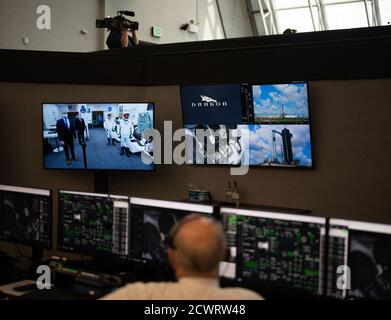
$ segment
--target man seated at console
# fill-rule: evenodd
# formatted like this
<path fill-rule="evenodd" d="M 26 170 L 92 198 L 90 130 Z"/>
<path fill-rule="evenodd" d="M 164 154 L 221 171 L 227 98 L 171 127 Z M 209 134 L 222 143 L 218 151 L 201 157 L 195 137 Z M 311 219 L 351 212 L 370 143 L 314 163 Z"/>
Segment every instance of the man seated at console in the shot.
<path fill-rule="evenodd" d="M 219 285 L 219 262 L 224 258 L 225 250 L 225 239 L 223 230 L 221 224 L 215 219 L 197 214 L 191 214 L 182 219 L 178 224 L 173 227 L 170 233 L 168 256 L 169 261 L 175 272 L 178 282 L 154 282 L 146 283 L 138 282 L 127 285 L 102 298 L 105 300 L 160 300 L 262 300 L 261 296 L 254 292 L 243 288 L 221 288 Z"/>

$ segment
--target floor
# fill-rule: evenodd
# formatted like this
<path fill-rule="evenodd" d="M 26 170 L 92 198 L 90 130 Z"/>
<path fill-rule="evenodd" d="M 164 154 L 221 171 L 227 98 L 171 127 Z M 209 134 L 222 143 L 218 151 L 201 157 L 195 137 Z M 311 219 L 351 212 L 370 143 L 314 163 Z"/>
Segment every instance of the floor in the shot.
<path fill-rule="evenodd" d="M 153 170 L 153 164 L 143 164 L 140 153 L 135 153 L 128 157 L 125 155 L 120 155 L 120 143 L 116 141 L 116 145 L 108 144 L 106 133 L 103 128 L 94 128 L 89 130 L 89 140 L 84 142 L 86 142 L 86 146 L 87 169 L 128 170 Z M 77 161 L 72 161 L 71 165 L 67 165 L 64 151 L 57 153 L 52 152 L 44 155 L 44 164 L 45 168 L 56 169 L 84 169 L 84 165 L 82 148 L 77 139 L 74 140 L 75 148 L 75 155 L 80 159 Z M 50 142 L 54 148 L 55 146 L 54 142 L 52 139 Z"/>

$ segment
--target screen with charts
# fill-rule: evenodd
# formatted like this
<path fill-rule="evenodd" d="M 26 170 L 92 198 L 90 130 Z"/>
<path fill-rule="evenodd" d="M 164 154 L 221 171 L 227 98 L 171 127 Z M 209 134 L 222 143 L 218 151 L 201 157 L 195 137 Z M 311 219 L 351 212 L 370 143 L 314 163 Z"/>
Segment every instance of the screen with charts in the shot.
<path fill-rule="evenodd" d="M 183 217 L 192 213 L 198 213 L 212 215 L 214 206 L 197 204 L 140 198 L 130 198 L 131 205 L 132 233 L 131 243 L 133 243 L 133 253 L 135 257 L 142 260 L 160 264 L 164 264 L 168 263 L 167 255 L 168 245 L 168 238 L 171 228 Z"/>
<path fill-rule="evenodd" d="M 220 265 L 220 276 L 258 282 L 268 283 L 282 288 L 303 290 L 310 293 L 317 294 L 323 294 L 323 269 L 325 242 L 326 218 L 308 216 L 284 213 L 280 213 L 229 208 L 221 208 L 221 213 L 230 255 L 229 259 Z"/>
<path fill-rule="evenodd" d="M 271 84 L 213 85 L 187 86 L 181 86 L 182 105 L 184 126 L 186 131 L 186 160 L 187 164 L 237 165 L 291 167 L 312 167 L 312 156 L 308 91 L 308 82 L 291 82 L 293 83 Z"/>
<path fill-rule="evenodd" d="M 334 297 L 352 299 L 375 299 L 373 300 L 391 299 L 391 225 L 378 224 L 348 220 L 330 219 L 329 236 L 328 269 L 327 270 L 328 275 L 327 294 Z M 348 266 L 350 271 L 350 281 L 345 277 L 348 273 L 336 270 L 341 266 Z M 342 276 L 346 285 L 350 282 L 350 289 L 346 287 L 336 284 L 339 284 Z"/>
<path fill-rule="evenodd" d="M 125 196 L 67 191 L 59 191 L 59 214 L 58 249 L 71 252 L 124 260 L 151 262 L 161 264 L 167 263 L 167 243 L 170 230 L 181 218 L 191 213 L 213 214 L 213 206 L 140 198 L 130 198 Z"/>
<path fill-rule="evenodd" d="M 123 257 L 129 256 L 129 230 L 130 226 L 129 215 L 129 197 L 104 194 L 87 193 L 68 191 L 59 191 L 58 249 L 71 252 L 90 254 L 100 254 L 117 255 Z"/>
<path fill-rule="evenodd" d="M 28 245 L 32 245 L 50 249 L 52 244 L 52 219 L 51 196 L 50 190 L 1 185 L 0 186 L 0 240 L 3 240 Z"/>
<path fill-rule="evenodd" d="M 141 103 L 43 103 L 42 108 L 42 130 L 43 152 L 43 165 L 45 169 L 80 169 L 103 170 L 123 170 L 150 171 L 154 169 L 153 160 L 154 143 L 152 137 L 142 136 L 148 130 L 154 128 L 154 104 L 149 102 Z"/>

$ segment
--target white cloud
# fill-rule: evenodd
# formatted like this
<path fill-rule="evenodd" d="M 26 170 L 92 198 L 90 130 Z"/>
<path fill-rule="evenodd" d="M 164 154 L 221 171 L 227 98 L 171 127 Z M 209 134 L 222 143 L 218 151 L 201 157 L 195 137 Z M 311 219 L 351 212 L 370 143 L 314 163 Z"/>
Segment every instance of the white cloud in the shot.
<path fill-rule="evenodd" d="M 265 157 L 271 159 L 272 153 L 272 131 L 273 129 L 280 132 L 285 128 L 289 129 L 289 130 L 292 135 L 292 149 L 294 157 L 294 160 L 299 160 L 301 164 L 311 164 L 311 159 L 305 155 L 304 150 L 310 141 L 309 127 L 306 125 L 292 125 L 288 126 L 280 125 L 256 125 L 251 127 L 249 138 L 250 160 L 251 164 L 263 163 Z M 280 159 L 281 156 L 281 149 L 282 139 L 280 135 L 276 133 L 277 154 Z"/>
<path fill-rule="evenodd" d="M 273 88 L 277 90 L 275 91 L 268 92 L 273 104 L 280 106 L 283 105 L 286 107 L 286 112 L 301 116 L 308 116 L 308 103 L 307 90 L 306 86 L 290 84 L 282 84 L 280 85 L 274 85 Z"/>
<path fill-rule="evenodd" d="M 268 99 L 265 99 L 261 100 L 261 104 L 263 107 L 267 107 L 271 106 L 271 101 L 268 97 Z"/>

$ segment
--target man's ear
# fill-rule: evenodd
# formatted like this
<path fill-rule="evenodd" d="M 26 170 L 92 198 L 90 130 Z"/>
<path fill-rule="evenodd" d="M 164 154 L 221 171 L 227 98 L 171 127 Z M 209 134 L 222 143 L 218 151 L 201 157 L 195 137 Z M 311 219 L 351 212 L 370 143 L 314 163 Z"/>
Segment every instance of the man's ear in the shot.
<path fill-rule="evenodd" d="M 169 248 L 168 251 L 168 259 L 170 264 L 173 269 L 175 269 L 176 262 L 175 259 L 175 253 L 173 249 Z"/>

